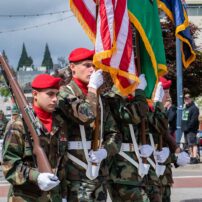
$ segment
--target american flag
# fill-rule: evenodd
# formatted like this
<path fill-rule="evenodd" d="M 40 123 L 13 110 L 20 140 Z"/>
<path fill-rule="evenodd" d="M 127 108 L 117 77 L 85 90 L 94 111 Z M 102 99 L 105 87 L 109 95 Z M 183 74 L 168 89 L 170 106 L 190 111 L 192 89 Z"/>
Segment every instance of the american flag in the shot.
<path fill-rule="evenodd" d="M 133 92 L 139 82 L 136 71 L 134 55 L 132 40 L 132 31 L 129 20 L 127 5 L 127 0 L 100 0 L 99 2 L 98 13 L 96 13 L 96 5 L 95 1 L 91 0 L 70 0 L 70 7 L 86 32 L 89 37 L 95 45 L 95 55 L 93 61 L 97 68 L 100 68 L 110 73 L 115 85 L 118 89 L 123 95 L 127 95 Z"/>

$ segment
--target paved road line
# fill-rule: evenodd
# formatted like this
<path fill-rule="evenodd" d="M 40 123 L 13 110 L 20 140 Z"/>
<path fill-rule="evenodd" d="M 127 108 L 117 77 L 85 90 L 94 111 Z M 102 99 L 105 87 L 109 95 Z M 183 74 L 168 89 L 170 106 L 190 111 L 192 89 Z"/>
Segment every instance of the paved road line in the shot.
<path fill-rule="evenodd" d="M 192 177 L 188 178 L 174 178 L 174 182 L 173 187 L 176 188 L 202 188 L 202 177 L 197 177 L 193 176 L 195 177 L 190 178 Z"/>
<path fill-rule="evenodd" d="M 10 185 L 5 186 L 7 185 L 2 186 L 4 185 L 1 185 L 0 192 L 0 197 L 6 197 L 8 192 L 9 186 Z"/>
<path fill-rule="evenodd" d="M 202 176 L 177 176 L 173 177 L 174 179 L 185 178 L 202 178 Z"/>

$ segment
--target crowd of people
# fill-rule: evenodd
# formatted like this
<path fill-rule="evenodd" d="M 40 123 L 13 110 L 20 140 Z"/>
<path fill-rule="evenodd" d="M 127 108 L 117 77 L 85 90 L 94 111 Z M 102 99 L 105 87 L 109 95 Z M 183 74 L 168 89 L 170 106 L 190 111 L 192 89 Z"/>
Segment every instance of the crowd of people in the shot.
<path fill-rule="evenodd" d="M 107 201 L 107 192 L 113 202 L 170 202 L 171 188 L 173 183 L 172 174 L 172 166 L 184 166 L 190 162 L 195 163 L 197 123 L 198 110 L 189 96 L 185 94 L 185 109 L 183 114 L 184 132 L 190 148 L 190 156 L 175 143 L 176 117 L 176 108 L 172 103 L 169 91 L 172 82 L 162 77 L 156 87 L 153 102 L 148 104 L 144 91 L 147 85 L 144 73 L 139 76 L 140 82 L 135 91 L 127 96 L 122 96 L 118 90 L 102 70 L 96 70 L 92 62 L 94 51 L 83 48 L 77 48 L 71 52 L 68 58 L 72 78 L 68 79 L 46 74 L 41 74 L 35 77 L 31 84 L 33 99 L 33 111 L 40 124 L 41 135 L 38 137 L 50 164 L 52 172 L 39 172 L 33 153 L 33 141 L 16 105 L 11 121 L 7 124 L 4 119 L 1 111 L 0 116 L 0 122 L 2 130 L 1 136 L 3 140 L 2 159 L 2 169 L 6 179 L 11 185 L 8 196 L 8 201 L 36 202 L 103 202 Z"/>

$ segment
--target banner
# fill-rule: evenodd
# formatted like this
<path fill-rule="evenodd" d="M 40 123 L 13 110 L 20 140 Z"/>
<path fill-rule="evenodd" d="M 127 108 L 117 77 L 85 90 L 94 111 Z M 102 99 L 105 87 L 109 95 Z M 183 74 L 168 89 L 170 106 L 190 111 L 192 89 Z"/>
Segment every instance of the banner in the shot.
<path fill-rule="evenodd" d="M 156 0 L 128 0 L 128 6 L 129 16 L 131 21 L 139 33 L 140 37 L 139 42 L 140 60 L 140 64 L 141 72 L 145 74 L 147 82 L 147 87 L 145 91 L 147 98 L 151 99 L 153 97 L 152 95 L 155 91 L 156 84 L 158 83 L 158 78 L 163 75 L 167 73 L 165 53 L 160 22 L 157 4 Z"/>
<path fill-rule="evenodd" d="M 189 67 L 190 64 L 195 60 L 196 56 L 196 55 L 193 49 L 194 45 L 192 37 L 190 33 L 188 18 L 185 7 L 184 6 L 181 1 L 182 0 L 158 0 L 159 8 L 163 10 L 169 18 L 175 25 L 176 28 L 175 33 L 176 37 L 177 37 L 182 41 L 182 45 L 181 49 L 182 53 L 182 58 L 183 64 L 185 68 Z"/>

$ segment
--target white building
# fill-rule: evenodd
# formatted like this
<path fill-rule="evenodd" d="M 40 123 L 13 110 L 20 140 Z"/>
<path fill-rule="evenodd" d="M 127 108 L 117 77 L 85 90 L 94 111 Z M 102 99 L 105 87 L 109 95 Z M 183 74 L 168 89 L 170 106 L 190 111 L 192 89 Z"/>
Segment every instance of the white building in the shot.
<path fill-rule="evenodd" d="M 188 13 L 190 23 L 191 22 L 198 26 L 201 30 L 198 37 L 195 41 L 195 44 L 198 46 L 200 46 L 200 50 L 202 50 L 202 0 L 186 0 L 187 11 Z"/>

